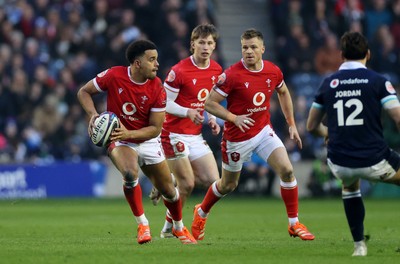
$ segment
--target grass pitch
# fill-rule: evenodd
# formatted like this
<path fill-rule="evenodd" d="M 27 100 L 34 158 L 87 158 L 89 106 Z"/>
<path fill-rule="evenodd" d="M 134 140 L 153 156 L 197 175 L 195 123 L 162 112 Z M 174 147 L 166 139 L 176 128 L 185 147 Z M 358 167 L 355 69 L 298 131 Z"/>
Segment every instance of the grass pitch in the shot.
<path fill-rule="evenodd" d="M 315 241 L 303 241 L 289 237 L 287 230 L 287 220 L 283 202 L 279 199 L 261 198 L 243 198 L 228 196 L 215 205 L 211 213 L 207 225 L 205 240 L 200 241 L 198 245 L 183 245 L 176 239 L 160 239 L 158 235 L 164 221 L 165 207 L 161 204 L 153 206 L 148 199 L 144 198 L 146 214 L 150 221 L 153 238 L 152 243 L 140 245 L 136 242 L 136 226 L 128 205 L 123 199 L 79 199 L 26 201 L 28 200 L 0 201 L 0 263 L 36 263 L 145 263 L 183 263 L 286 263 L 397 263 L 400 256 L 400 229 L 398 224 L 400 217 L 399 200 L 365 200 L 366 212 L 365 230 L 372 237 L 368 243 L 369 256 L 362 258 L 351 257 L 353 244 L 344 214 L 341 199 L 315 200 L 300 200 L 300 219 L 316 236 Z M 186 226 L 190 229 L 193 205 L 200 201 L 201 197 L 191 197 L 184 209 L 184 221 Z"/>

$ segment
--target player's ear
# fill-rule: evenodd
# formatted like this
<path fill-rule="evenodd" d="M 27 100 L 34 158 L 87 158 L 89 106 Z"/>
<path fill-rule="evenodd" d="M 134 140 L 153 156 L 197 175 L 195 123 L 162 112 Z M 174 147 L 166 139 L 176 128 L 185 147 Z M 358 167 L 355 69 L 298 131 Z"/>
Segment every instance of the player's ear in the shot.
<path fill-rule="evenodd" d="M 366 57 L 366 60 L 369 61 L 370 60 L 371 52 L 370 54 L 370 49 L 368 49 Z"/>
<path fill-rule="evenodd" d="M 134 60 L 133 64 L 136 68 L 140 68 L 141 62 L 139 59 L 135 59 L 137 60 Z"/>

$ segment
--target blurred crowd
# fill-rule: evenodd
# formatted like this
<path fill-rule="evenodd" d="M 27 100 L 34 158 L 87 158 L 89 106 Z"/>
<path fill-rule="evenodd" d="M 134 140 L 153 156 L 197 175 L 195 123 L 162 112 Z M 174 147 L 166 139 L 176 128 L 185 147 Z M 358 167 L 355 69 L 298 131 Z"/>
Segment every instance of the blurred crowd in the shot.
<path fill-rule="evenodd" d="M 168 69 L 179 60 L 190 55 L 188 47 L 192 28 L 201 23 L 215 23 L 215 17 L 213 3 L 207 0 L 135 0 L 129 1 L 115 0 L 0 0 L 0 163 L 26 162 L 47 163 L 56 160 L 79 161 L 83 159 L 103 158 L 105 152 L 91 143 L 87 133 L 87 121 L 83 110 L 77 101 L 76 94 L 79 88 L 98 73 L 112 66 L 119 65 L 127 65 L 124 52 L 130 42 L 140 38 L 147 38 L 155 42 L 159 49 L 160 68 L 159 76 L 163 79 Z M 99 111 L 106 110 L 104 97 L 98 96 L 96 103 Z M 217 51 L 214 58 L 219 60 Z"/>
<path fill-rule="evenodd" d="M 124 52 L 127 45 L 135 39 L 147 38 L 155 42 L 159 49 L 160 70 L 158 74 L 163 80 L 170 67 L 183 58 L 189 56 L 190 31 L 199 23 L 212 23 L 218 26 L 215 10 L 219 1 L 205 0 L 32 0 L 0 0 L 0 163 L 27 162 L 45 163 L 56 160 L 79 161 L 83 159 L 98 159 L 104 157 L 106 151 L 93 145 L 87 134 L 87 119 L 76 97 L 77 90 L 98 73 L 114 65 L 127 65 Z M 319 158 L 324 155 L 323 141 L 312 137 L 305 131 L 305 122 L 314 93 L 322 78 L 336 70 L 341 62 L 338 44 L 340 35 L 347 30 L 361 31 L 368 37 L 373 57 L 368 66 L 386 75 L 399 88 L 400 64 L 400 0 L 271 0 L 268 5 L 274 37 L 274 46 L 267 49 L 275 50 L 277 64 L 283 71 L 293 98 L 298 129 L 303 139 L 303 149 L 299 150 L 292 140 L 288 139 L 287 125 L 275 97 L 271 102 L 272 121 L 274 128 L 285 144 L 293 161 Z M 391 140 L 392 147 L 400 148 L 400 139 L 394 126 L 387 122 L 385 133 Z M 211 137 L 206 133 L 206 137 L 218 157 L 220 137 Z M 105 110 L 105 98 L 97 96 L 98 111 Z M 225 68 L 221 51 L 217 49 L 213 57 Z M 260 164 L 259 169 L 268 174 L 268 168 Z"/>

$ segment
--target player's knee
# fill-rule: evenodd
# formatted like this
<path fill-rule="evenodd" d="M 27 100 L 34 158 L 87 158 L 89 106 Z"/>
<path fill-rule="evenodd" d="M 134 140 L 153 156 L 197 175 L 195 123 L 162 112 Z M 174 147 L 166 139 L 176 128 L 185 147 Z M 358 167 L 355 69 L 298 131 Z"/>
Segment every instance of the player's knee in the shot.
<path fill-rule="evenodd" d="M 293 180 L 294 178 L 293 172 L 293 168 L 291 166 L 289 167 L 284 167 L 280 168 L 280 169 L 278 173 L 283 181 L 285 182 L 289 182 Z"/>
<path fill-rule="evenodd" d="M 179 187 L 180 193 L 190 194 L 193 190 L 195 186 L 195 182 L 193 181 L 180 181 L 179 183 Z"/>
<path fill-rule="evenodd" d="M 133 172 L 135 171 L 128 168 L 123 168 L 125 169 L 121 169 L 120 171 L 123 177 L 126 182 L 132 182 L 137 179 L 138 179 L 138 177 L 137 173 Z"/>

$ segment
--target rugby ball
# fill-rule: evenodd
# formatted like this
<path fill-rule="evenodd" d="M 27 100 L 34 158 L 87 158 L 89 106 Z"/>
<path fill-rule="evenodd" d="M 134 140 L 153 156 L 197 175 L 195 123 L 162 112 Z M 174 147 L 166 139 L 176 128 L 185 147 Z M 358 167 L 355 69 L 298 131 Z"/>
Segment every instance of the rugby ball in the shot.
<path fill-rule="evenodd" d="M 115 113 L 108 111 L 106 111 L 102 113 L 95 119 L 91 137 L 92 142 L 97 146 L 102 147 L 103 147 L 107 146 L 110 142 L 109 143 L 109 138 L 111 134 L 114 129 L 120 127 L 119 119 Z"/>

